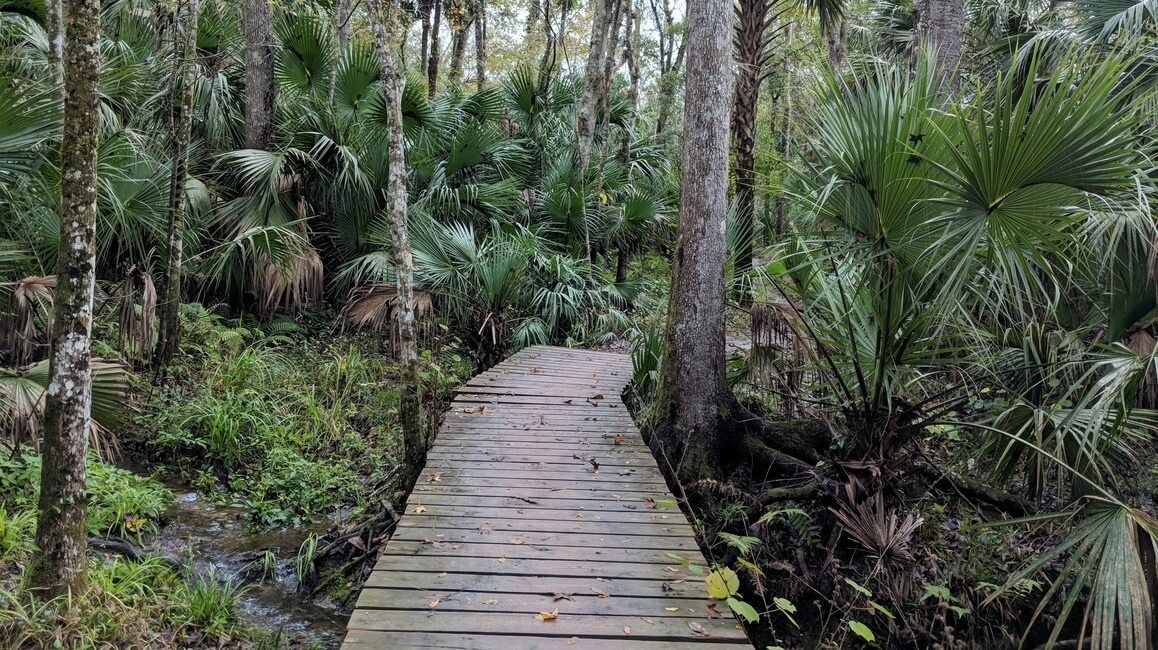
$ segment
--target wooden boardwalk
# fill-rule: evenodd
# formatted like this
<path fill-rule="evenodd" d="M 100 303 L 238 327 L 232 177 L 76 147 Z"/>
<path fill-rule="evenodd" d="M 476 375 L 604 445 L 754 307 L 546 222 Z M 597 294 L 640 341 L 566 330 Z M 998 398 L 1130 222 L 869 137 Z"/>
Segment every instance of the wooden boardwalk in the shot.
<path fill-rule="evenodd" d="M 343 648 L 500 648 L 752 648 L 723 602 L 717 608 L 725 617 L 710 616 L 705 581 L 682 568 L 677 557 L 704 566 L 689 523 L 678 508 L 620 396 L 631 377 L 631 361 L 626 355 L 534 346 L 464 384 L 453 403 L 397 529 L 361 593 L 350 620 Z"/>

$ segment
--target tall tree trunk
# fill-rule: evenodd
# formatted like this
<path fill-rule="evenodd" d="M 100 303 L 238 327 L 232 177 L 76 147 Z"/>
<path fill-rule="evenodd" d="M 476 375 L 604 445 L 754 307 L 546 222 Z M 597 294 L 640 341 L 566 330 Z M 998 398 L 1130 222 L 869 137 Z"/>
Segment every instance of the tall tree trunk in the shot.
<path fill-rule="evenodd" d="M 350 23 L 352 20 L 353 4 L 352 0 L 339 0 L 336 4 L 336 17 L 338 36 L 339 53 L 344 52 L 348 46 L 350 31 Z"/>
<path fill-rule="evenodd" d="M 652 416 L 651 441 L 661 459 L 669 463 L 683 482 L 718 476 L 720 469 L 720 445 L 719 426 L 725 404 L 732 398 L 725 382 L 725 291 L 726 227 L 728 171 L 728 123 L 732 86 L 732 12 L 722 10 L 714 0 L 687 0 L 688 52 L 682 161 L 682 183 L 677 244 L 658 391 Z"/>
<path fill-rule="evenodd" d="M 477 89 L 481 91 L 485 85 L 486 79 L 486 43 L 487 39 L 486 8 L 485 0 L 476 0 L 474 31 L 476 58 L 476 79 Z"/>
<path fill-rule="evenodd" d="M 543 13 L 543 4 L 544 0 L 529 0 L 527 19 L 525 25 L 525 38 L 528 39 L 533 35 L 536 30 L 539 20 L 541 20 Z"/>
<path fill-rule="evenodd" d="M 791 70 L 792 57 L 783 57 L 782 69 L 781 96 L 782 113 L 779 126 L 776 130 L 775 146 L 781 162 L 781 170 L 787 167 L 791 153 L 793 106 Z M 788 198 L 786 193 L 781 189 L 775 203 L 776 233 L 778 237 L 784 234 L 787 220 Z M 794 24 L 789 23 L 786 28 L 786 48 L 791 50 L 794 34 Z M 780 183 L 782 189 L 784 172 L 782 170 Z M 777 117 L 772 111 L 772 117 L 773 123 Z"/>
<path fill-rule="evenodd" d="M 545 42 L 539 68 L 539 80 L 541 86 L 546 83 L 553 73 L 557 58 L 557 47 L 554 28 L 552 23 L 551 6 L 550 0 L 543 0 L 542 9 L 542 16 L 543 30 Z"/>
<path fill-rule="evenodd" d="M 833 72 L 838 73 L 842 70 L 847 54 L 848 25 L 844 18 L 838 18 L 835 24 L 830 25 L 825 34 L 827 46 L 827 55 L 830 68 Z"/>
<path fill-rule="evenodd" d="M 62 51 L 65 36 L 62 12 L 62 0 L 46 0 L 45 6 L 46 16 L 46 30 L 49 36 L 48 45 L 48 61 L 53 82 L 57 84 L 63 84 Z M 63 87 L 59 99 L 64 100 Z"/>
<path fill-rule="evenodd" d="M 243 0 L 242 25 L 245 43 L 245 92 L 246 96 L 245 139 L 245 148 L 268 150 L 272 145 L 274 110 L 274 38 L 270 0 Z"/>
<path fill-rule="evenodd" d="M 470 7 L 466 4 L 467 0 L 450 0 L 447 6 L 447 19 L 450 25 L 452 34 L 451 49 L 451 59 L 446 81 L 453 86 L 459 85 L 462 80 L 463 67 L 467 41 L 467 31 L 471 26 L 473 16 L 470 12 Z"/>
<path fill-rule="evenodd" d="M 582 93 L 577 113 L 576 134 L 576 159 L 580 176 L 584 175 L 590 162 L 591 149 L 593 145 L 599 100 L 607 41 L 616 0 L 593 0 L 595 5 Z"/>
<path fill-rule="evenodd" d="M 931 47 L 936 50 L 936 62 L 938 70 L 942 76 L 942 83 L 954 93 L 959 86 L 959 70 L 965 15 L 965 0 L 920 0 L 918 7 L 917 48 Z"/>
<path fill-rule="evenodd" d="M 659 114 L 656 125 L 656 135 L 661 135 L 666 129 L 671 110 L 674 104 L 676 92 L 679 85 L 679 76 L 687 50 L 688 38 L 686 37 L 681 40 L 674 60 L 668 71 L 661 76 L 660 83 Z"/>
<path fill-rule="evenodd" d="M 629 71 L 629 103 L 633 112 L 638 111 L 639 106 L 641 75 L 641 66 L 639 58 L 639 49 L 641 42 L 641 20 L 639 11 L 634 5 L 634 0 L 626 0 L 628 5 L 628 35 L 626 39 L 624 57 Z"/>
<path fill-rule="evenodd" d="M 84 590 L 87 561 L 86 455 L 91 413 L 91 336 L 95 279 L 95 236 L 97 213 L 97 153 L 100 123 L 99 97 L 100 29 L 100 0 L 70 0 L 67 7 L 67 30 L 63 43 L 64 120 L 61 145 L 60 243 L 58 253 L 49 364 L 51 376 L 45 397 L 42 461 L 36 543 L 39 550 L 27 571 L 29 586 L 45 597 Z M 50 41 L 59 39 L 59 34 L 50 34 Z"/>
<path fill-rule="evenodd" d="M 425 72 L 426 66 L 429 59 L 429 43 L 431 28 L 431 16 L 433 8 L 434 0 L 421 0 L 418 4 L 421 24 L 421 36 L 419 66 L 421 72 Z"/>
<path fill-rule="evenodd" d="M 738 277 L 752 268 L 755 225 L 755 141 L 760 87 L 765 76 L 769 46 L 772 33 L 769 14 L 771 6 L 768 0 L 741 0 L 735 5 L 737 15 L 735 40 L 737 69 L 731 125 L 731 135 L 735 149 L 737 224 L 741 232 L 745 233 L 737 253 L 735 273 Z M 739 299 L 744 305 L 751 301 L 746 283 L 740 283 Z"/>
<path fill-rule="evenodd" d="M 180 328 L 179 307 L 182 297 L 183 233 L 186 226 L 186 183 L 188 164 L 188 150 L 190 145 L 196 69 L 193 60 L 196 54 L 196 39 L 199 17 L 199 0 L 187 0 L 185 22 L 174 43 L 178 45 L 173 78 L 173 92 L 172 155 L 169 191 L 169 204 L 168 255 L 165 278 L 159 301 L 159 337 L 153 358 L 159 375 L 163 375 L 165 367 L 172 361 L 180 342 Z"/>
<path fill-rule="evenodd" d="M 398 0 L 390 0 L 384 7 L 381 0 L 369 0 L 369 8 L 384 82 L 384 98 L 388 116 L 388 175 L 386 191 L 393 259 L 396 271 L 396 286 L 398 297 L 398 316 L 401 395 L 400 412 L 407 467 L 407 488 L 412 487 L 425 462 L 427 442 L 422 434 L 418 379 L 417 342 L 413 285 L 414 262 L 408 234 L 406 169 L 402 106 L 403 77 L 395 53 L 405 37 L 405 30 L 401 22 L 401 8 Z"/>
<path fill-rule="evenodd" d="M 619 45 L 619 31 L 625 15 L 629 15 L 628 5 L 631 0 L 613 0 L 613 8 L 610 29 L 606 44 L 604 66 L 601 75 L 601 82 L 598 92 L 599 107 L 596 122 L 598 135 L 602 142 L 599 166 L 599 178 L 602 179 L 606 157 L 608 142 L 608 131 L 610 124 L 610 101 L 611 89 Z M 602 116 L 602 120 L 598 120 L 598 116 Z"/>
<path fill-rule="evenodd" d="M 427 74 L 428 96 L 432 97 L 436 94 L 440 59 L 440 35 L 443 0 L 434 0 L 434 5 L 433 9 L 434 13 L 431 29 L 429 59 L 427 66 Z"/>

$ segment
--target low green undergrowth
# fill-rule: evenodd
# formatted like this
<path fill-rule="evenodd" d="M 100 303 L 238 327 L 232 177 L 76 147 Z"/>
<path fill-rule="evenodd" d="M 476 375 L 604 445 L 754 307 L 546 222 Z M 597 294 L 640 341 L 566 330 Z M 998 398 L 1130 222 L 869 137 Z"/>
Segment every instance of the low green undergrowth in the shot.
<path fill-rule="evenodd" d="M 254 629 L 244 624 L 239 617 L 238 603 L 245 589 L 234 582 L 218 580 L 214 575 L 186 578 L 179 575 L 166 563 L 156 558 L 132 563 L 119 559 L 93 558 L 90 562 L 87 590 L 81 595 L 63 596 L 47 602 L 35 600 L 15 586 L 0 586 L 0 647 L 17 649 L 50 648 L 89 649 L 94 648 L 140 649 L 169 648 L 272 648 L 281 646 L 283 640 L 276 635 Z"/>
<path fill-rule="evenodd" d="M 151 459 L 175 467 L 200 488 L 248 507 L 255 525 L 269 527 L 292 525 L 318 518 L 339 509 L 364 506 L 370 492 L 390 476 L 401 457 L 396 367 L 381 337 L 333 333 L 332 314 L 252 326 L 224 320 L 196 306 L 186 306 L 186 334 L 180 356 L 169 375 L 175 380 L 152 395 L 144 407 L 134 439 Z M 422 362 L 423 389 L 428 401 L 442 395 L 470 370 L 468 363 L 449 346 L 436 355 L 426 355 Z"/>

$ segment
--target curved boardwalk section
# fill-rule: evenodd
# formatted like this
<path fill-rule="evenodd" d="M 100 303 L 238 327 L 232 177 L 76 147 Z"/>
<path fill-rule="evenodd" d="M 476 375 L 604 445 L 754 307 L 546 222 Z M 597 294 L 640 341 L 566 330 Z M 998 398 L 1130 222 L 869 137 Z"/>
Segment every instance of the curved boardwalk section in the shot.
<path fill-rule="evenodd" d="M 678 508 L 620 397 L 631 376 L 631 361 L 626 355 L 534 346 L 464 384 L 451 407 L 397 529 L 361 593 L 349 623 L 344 648 L 502 648 L 752 648 L 733 617 L 710 617 L 703 578 L 683 570 L 679 558 L 705 565 L 688 522 Z"/>

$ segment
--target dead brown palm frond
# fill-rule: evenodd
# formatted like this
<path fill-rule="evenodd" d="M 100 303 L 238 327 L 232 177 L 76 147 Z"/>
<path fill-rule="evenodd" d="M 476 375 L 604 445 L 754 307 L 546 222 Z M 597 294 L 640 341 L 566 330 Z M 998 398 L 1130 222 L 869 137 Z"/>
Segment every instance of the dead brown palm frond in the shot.
<path fill-rule="evenodd" d="M 154 330 L 158 296 L 154 282 L 150 275 L 134 265 L 123 283 L 112 294 L 118 305 L 118 321 L 119 325 L 118 346 L 127 358 L 134 363 L 146 361 L 149 357 L 153 346 Z"/>
<path fill-rule="evenodd" d="M 275 264 L 266 255 L 260 255 L 258 261 L 258 274 L 259 314 L 264 318 L 271 316 L 277 308 L 281 307 L 293 312 L 300 312 L 309 307 L 318 303 L 322 296 L 324 285 L 324 265 L 316 249 L 306 246 L 300 251 L 295 252 L 285 264 Z"/>
<path fill-rule="evenodd" d="M 17 366 L 30 362 L 37 350 L 45 346 L 49 333 L 53 295 L 57 282 L 55 276 L 30 276 L 17 281 L 14 285 L 11 297 L 11 304 L 4 324 L 8 334 L 4 343 Z"/>
<path fill-rule="evenodd" d="M 839 507 L 831 510 L 848 534 L 863 548 L 878 559 L 878 563 L 886 568 L 890 561 L 912 561 L 910 546 L 913 534 L 923 524 L 923 518 L 910 514 L 901 519 L 896 512 L 885 505 L 883 493 L 879 491 L 857 503 L 857 491 L 853 484 L 846 484 L 846 501 L 840 503 Z"/>
<path fill-rule="evenodd" d="M 0 368 L 0 436 L 8 439 L 15 447 L 21 444 L 36 446 L 43 422 L 44 398 L 49 379 L 49 363 L 45 360 L 19 369 Z M 129 401 L 130 373 L 125 366 L 117 362 L 97 359 L 92 362 L 92 418 L 90 424 L 90 445 L 101 458 L 111 460 L 118 452 L 117 442 L 111 431 L 124 421 L 133 408 Z"/>
<path fill-rule="evenodd" d="M 781 415 L 796 416 L 795 402 L 792 398 L 798 395 L 804 379 L 804 369 L 807 359 L 812 356 L 807 338 L 800 335 L 800 315 L 798 310 L 792 306 L 781 302 L 754 302 L 750 309 L 750 331 L 752 347 L 750 352 L 749 363 L 755 383 L 771 388 L 788 398 L 781 401 Z"/>
<path fill-rule="evenodd" d="M 392 333 L 398 332 L 395 326 L 397 317 L 398 293 L 396 285 L 378 283 L 360 287 L 351 292 L 349 299 L 342 311 L 345 320 L 358 329 L 368 329 L 380 333 L 389 327 Z M 429 338 L 433 334 L 434 311 L 432 295 L 423 291 L 414 291 L 415 317 L 420 337 Z"/>

